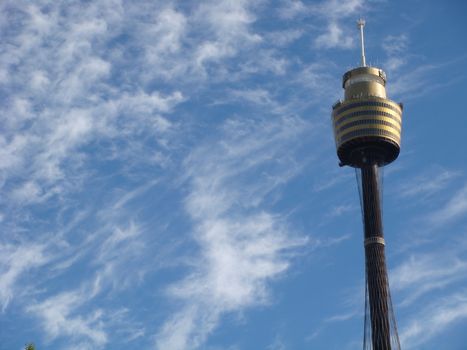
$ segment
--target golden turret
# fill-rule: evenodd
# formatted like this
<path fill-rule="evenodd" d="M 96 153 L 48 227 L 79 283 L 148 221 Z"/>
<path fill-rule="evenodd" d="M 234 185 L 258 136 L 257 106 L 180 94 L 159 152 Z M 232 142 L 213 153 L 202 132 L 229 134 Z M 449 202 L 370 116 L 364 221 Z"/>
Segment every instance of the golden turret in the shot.
<path fill-rule="evenodd" d="M 362 50 L 362 66 L 346 72 L 343 77 L 343 87 L 345 91 L 345 99 L 333 105 L 332 119 L 338 157 L 343 165 L 348 165 L 354 167 L 360 167 L 368 163 L 369 158 L 380 166 L 385 165 L 393 161 L 398 157 L 400 149 L 402 119 L 402 105 L 387 98 L 386 89 L 386 75 L 383 70 L 375 67 L 367 67 L 365 61 L 362 29 L 364 22 L 358 22 L 361 30 Z"/>

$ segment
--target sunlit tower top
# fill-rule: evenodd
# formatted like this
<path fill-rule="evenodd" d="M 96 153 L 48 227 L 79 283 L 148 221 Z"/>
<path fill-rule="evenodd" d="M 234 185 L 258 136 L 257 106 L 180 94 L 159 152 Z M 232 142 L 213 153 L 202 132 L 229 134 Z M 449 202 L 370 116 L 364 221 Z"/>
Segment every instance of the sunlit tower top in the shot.
<path fill-rule="evenodd" d="M 366 66 L 363 31 L 365 20 L 360 20 L 356 23 L 360 31 L 361 51 L 361 66 L 350 70 L 343 75 L 343 87 L 345 91 L 345 98 L 333 105 L 332 119 L 338 157 L 342 165 L 348 165 L 354 167 L 360 167 L 368 162 L 368 157 L 374 158 L 380 167 L 393 161 L 398 157 L 400 149 L 402 105 L 387 98 L 386 89 L 386 75 L 382 69 Z"/>

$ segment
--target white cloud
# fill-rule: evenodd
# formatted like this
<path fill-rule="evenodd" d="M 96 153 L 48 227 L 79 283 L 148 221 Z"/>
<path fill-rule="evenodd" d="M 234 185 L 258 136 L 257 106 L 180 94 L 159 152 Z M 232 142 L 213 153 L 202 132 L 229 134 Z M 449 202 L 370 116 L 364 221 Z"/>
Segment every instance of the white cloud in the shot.
<path fill-rule="evenodd" d="M 440 225 L 444 223 L 450 222 L 462 216 L 467 213 L 467 185 L 465 185 L 458 190 L 444 206 L 437 211 L 431 214 L 430 221 L 435 224 Z"/>
<path fill-rule="evenodd" d="M 329 247 L 340 244 L 345 241 L 353 237 L 349 234 L 345 234 L 340 236 L 327 238 L 321 239 L 316 239 L 313 241 L 313 245 L 314 249 L 324 248 L 325 247 Z"/>
<path fill-rule="evenodd" d="M 287 29 L 289 30 L 285 30 L 268 33 L 266 34 L 268 39 L 272 44 L 280 47 L 289 45 L 290 44 L 297 40 L 304 35 L 304 31 L 300 29 Z"/>
<path fill-rule="evenodd" d="M 250 42 L 257 42 L 261 40 L 260 36 L 251 32 L 248 26 L 255 21 L 255 17 L 249 9 L 254 5 L 255 1 L 252 2 L 244 0 L 234 1 L 222 0 L 220 1 L 211 1 L 200 5 L 195 16 L 199 19 L 205 21 L 214 32 L 216 36 L 220 41 L 228 43 L 233 43 L 239 40 Z"/>
<path fill-rule="evenodd" d="M 314 183 L 313 190 L 315 192 L 319 192 L 332 189 L 335 186 L 355 176 L 352 172 L 347 172 L 338 171 L 341 169 L 333 169 L 332 174 L 326 174 L 329 175 L 325 177 L 315 184 Z"/>
<path fill-rule="evenodd" d="M 243 100 L 258 105 L 274 105 L 273 99 L 272 99 L 268 90 L 262 89 L 245 89 L 243 90 L 233 90 L 231 94 L 233 98 Z"/>
<path fill-rule="evenodd" d="M 328 218 L 334 218 L 342 215 L 348 212 L 353 211 L 357 208 L 355 207 L 357 206 L 349 204 L 346 204 L 342 205 L 333 206 L 327 215 Z"/>
<path fill-rule="evenodd" d="M 32 181 L 27 181 L 13 191 L 11 195 L 14 200 L 20 203 L 40 202 L 44 198 L 42 188 Z"/>
<path fill-rule="evenodd" d="M 339 90 L 336 91 L 337 84 L 333 84 L 336 78 L 332 76 L 329 70 L 329 65 L 322 62 L 313 62 L 304 66 L 295 81 L 310 91 L 310 95 L 306 96 L 309 102 L 316 103 L 325 100 L 333 101 L 332 97 L 335 96 L 334 103 L 336 98 L 341 97 L 341 94 Z"/>
<path fill-rule="evenodd" d="M 198 45 L 194 55 L 194 61 L 197 65 L 197 69 L 204 73 L 211 63 L 216 63 L 220 60 L 234 56 L 242 49 L 262 42 L 262 37 L 250 30 L 250 26 L 256 19 L 249 9 L 255 2 L 250 2 L 242 0 L 236 1 L 221 0 L 223 1 L 211 1 L 201 4 L 197 9 L 194 16 L 202 32 L 209 31 L 210 35 Z"/>
<path fill-rule="evenodd" d="M 401 343 L 406 349 L 420 348 L 421 344 L 425 344 L 432 338 L 441 333 L 458 322 L 467 318 L 467 294 L 464 290 L 452 294 L 434 301 L 425 306 L 423 311 L 411 318 L 407 325 L 400 334 Z"/>
<path fill-rule="evenodd" d="M 385 37 L 382 43 L 382 47 L 388 57 L 383 66 L 390 72 L 394 72 L 406 64 L 408 59 L 408 53 L 407 55 L 409 39 L 407 34 L 402 34 L 397 36 L 391 35 Z"/>
<path fill-rule="evenodd" d="M 415 177 L 414 179 L 406 181 L 400 185 L 397 191 L 398 195 L 405 197 L 417 197 L 425 199 L 446 188 L 452 181 L 461 174 L 459 172 L 435 168 L 425 173 Z"/>
<path fill-rule="evenodd" d="M 71 246 L 62 246 L 55 256 L 51 272 L 62 273 L 85 256 L 89 259 L 92 272 L 88 277 L 81 279 L 80 287 L 50 295 L 47 290 L 41 290 L 37 295 L 44 297 L 43 301 L 29 300 L 25 302 L 25 310 L 40 319 L 42 327 L 50 341 L 60 338 L 67 339 L 71 346 L 94 349 L 99 349 L 105 346 L 109 340 L 107 328 L 127 333 L 129 342 L 140 337 L 144 330 L 139 323 L 130 324 L 120 315 L 126 311 L 115 312 L 109 307 L 94 307 L 99 297 L 113 295 L 128 288 L 138 285 L 147 268 L 141 261 L 141 257 L 145 255 L 141 229 L 133 221 L 125 227 L 115 226 L 115 217 L 112 221 L 110 215 L 104 215 L 102 219 L 106 221 L 101 230 L 83 238 L 84 242 Z M 125 216 L 122 201 L 116 201 L 122 204 L 111 207 L 115 216 Z M 85 268 L 86 264 L 80 266 Z"/>
<path fill-rule="evenodd" d="M 85 163 L 92 156 L 81 150 L 92 142 L 113 139 L 124 135 L 127 146 L 140 142 L 142 132 L 158 135 L 158 144 L 166 149 L 173 124 L 164 115 L 172 112 L 174 107 L 186 99 L 179 90 L 161 92 L 142 88 L 145 82 L 138 73 L 130 71 L 128 76 L 122 73 L 123 84 L 114 84 L 115 74 L 127 58 L 113 54 L 108 45 L 124 26 L 124 13 L 118 1 L 107 1 L 83 6 L 69 6 L 60 2 L 46 8 L 38 4 L 25 6 L 15 5 L 13 9 L 23 16 L 23 24 L 11 32 L 9 52 L 0 54 L 2 61 L 6 63 L 9 78 L 2 82 L 8 103 L 2 105 L 0 109 L 7 121 L 0 142 L 1 146 L 0 157 L 5 181 L 14 181 L 9 198 L 14 199 L 12 204 L 20 206 L 30 203 L 44 202 L 57 196 L 64 197 L 69 190 L 74 189 L 90 174 Z M 159 14 L 152 38 L 153 42 L 163 46 L 160 50 L 176 50 L 176 42 L 184 31 L 184 17 L 169 8 Z M 146 158 L 163 161 L 163 156 Z M 180 34 L 164 31 L 169 27 Z M 120 155 L 127 155 L 124 149 L 120 149 Z M 129 87 L 140 84 L 137 89 Z M 66 11 L 61 11 L 62 6 L 66 6 Z"/>
<path fill-rule="evenodd" d="M 355 14 L 356 12 L 361 10 L 364 3 L 364 0 L 327 0 L 318 5 L 316 5 L 320 12 L 325 15 L 331 17 L 349 17 Z"/>
<path fill-rule="evenodd" d="M 456 82 L 459 78 L 459 76 L 454 74 L 450 75 L 448 72 L 441 81 L 434 81 L 430 78 L 443 66 L 451 65 L 455 62 L 449 62 L 444 64 L 436 64 L 431 63 L 427 64 L 420 64 L 414 68 L 407 71 L 402 72 L 395 77 L 387 87 L 388 93 L 392 96 L 399 97 L 406 101 L 419 97 L 443 88 L 443 89 Z"/>
<path fill-rule="evenodd" d="M 30 270 L 41 266 L 48 262 L 50 258 L 44 252 L 45 246 L 36 244 L 25 244 L 21 245 L 0 245 L 0 302 L 3 312 L 15 294 L 21 294 L 22 287 L 19 284 L 22 276 Z"/>
<path fill-rule="evenodd" d="M 141 35 L 144 41 L 145 56 L 144 69 L 150 76 L 161 76 L 167 79 L 171 79 L 175 76 L 186 73 L 187 66 L 179 61 L 179 55 L 184 45 L 185 36 L 187 35 L 187 20 L 184 14 L 169 7 L 157 12 L 153 19 L 154 23 L 148 23 L 142 29 Z"/>
<path fill-rule="evenodd" d="M 262 37 L 250 29 L 256 19 L 250 10 L 255 4 L 248 2 L 215 1 L 194 6 L 190 17 L 168 4 L 148 6 L 148 14 L 137 14 L 137 7 L 130 4 L 123 5 L 118 1 L 107 1 L 83 6 L 71 6 L 62 12 L 63 2 L 46 9 L 39 5 L 17 6 L 16 10 L 24 14 L 24 24 L 16 29 L 11 39 L 14 44 L 1 59 L 8 63 L 6 73 L 10 77 L 3 82 L 8 94 L 15 98 L 0 109 L 10 122 L 4 137 L 0 139 L 1 148 L 0 157 L 6 181 L 20 172 L 28 181 L 22 180 L 15 184 L 11 198 L 17 198 L 18 205 L 26 203 L 23 198 L 25 193 L 31 194 L 30 203 L 42 202 L 57 195 L 62 196 L 88 176 L 85 165 L 91 155 L 81 150 L 89 144 L 107 138 L 125 137 L 124 143 L 129 149 L 119 149 L 119 157 L 126 156 L 139 147 L 142 133 L 153 132 L 160 147 L 167 148 L 176 122 L 166 117 L 179 104 L 189 98 L 178 89 L 159 91 L 146 87 L 161 77 L 181 88 L 185 82 L 206 79 L 202 75 L 221 60 L 235 55 L 243 49 L 262 42 Z M 130 48 L 141 53 L 133 56 L 131 65 L 128 56 L 115 42 L 115 38 L 126 30 L 131 20 L 142 19 L 132 28 L 130 39 L 134 36 L 139 39 Z M 264 55 L 264 67 L 279 74 L 284 74 L 286 61 L 269 53 Z M 155 150 L 153 157 L 146 157 L 147 161 L 167 163 L 166 150 Z M 17 73 L 9 74 L 18 62 L 22 62 Z M 223 74 L 224 66 L 218 66 L 219 74 Z M 138 70 L 127 68 L 136 65 Z"/>
<path fill-rule="evenodd" d="M 411 254 L 395 268 L 390 271 L 390 281 L 392 290 L 400 301 L 396 307 L 400 309 L 400 314 L 410 315 L 399 320 L 399 333 L 402 346 L 409 349 L 415 349 L 422 348 L 434 337 L 450 327 L 456 322 L 467 318 L 467 295 L 464 290 L 459 287 L 467 275 L 467 261 L 465 257 L 466 246 L 461 236 L 459 242 L 441 246 L 434 250 Z"/>
<path fill-rule="evenodd" d="M 268 345 L 267 350 L 286 350 L 287 348 L 287 347 L 284 341 L 280 337 L 276 335 L 272 343 Z"/>
<path fill-rule="evenodd" d="M 339 322 L 346 321 L 353 318 L 357 316 L 360 316 L 360 312 L 352 311 L 353 312 L 349 312 L 332 316 L 326 319 L 325 322 Z"/>
<path fill-rule="evenodd" d="M 453 254 L 448 255 L 444 252 L 438 253 L 414 254 L 390 272 L 391 289 L 402 292 L 404 296 L 400 306 L 406 306 L 414 302 L 427 293 L 437 290 L 444 289 L 467 276 L 467 262 L 458 257 L 458 253 L 454 249 Z"/>
<path fill-rule="evenodd" d="M 327 25 L 327 31 L 317 37 L 314 42 L 317 48 L 349 48 L 353 46 L 353 37 L 344 35 L 343 29 L 339 26 L 337 22 L 333 21 Z"/>
<path fill-rule="evenodd" d="M 343 18 L 352 16 L 356 13 L 361 10 L 364 4 L 364 0 L 324 0 L 318 3 L 313 3 L 306 6 L 306 11 L 314 15 L 319 15 L 326 20 Z"/>
<path fill-rule="evenodd" d="M 230 77 L 240 79 L 244 76 L 248 76 L 248 75 L 265 73 L 267 74 L 271 73 L 277 76 L 283 76 L 287 71 L 287 69 L 291 64 L 290 60 L 282 56 L 278 51 L 270 49 L 261 49 L 256 53 L 254 57 L 249 56 L 246 61 L 241 63 L 240 66 L 241 70 L 235 74 Z M 273 38 L 271 42 L 275 42 Z"/>
<path fill-rule="evenodd" d="M 182 44 L 181 42 L 186 29 L 186 18 L 182 13 L 178 12 L 171 8 L 166 8 L 158 13 L 155 21 L 155 25 L 150 27 L 148 30 L 150 37 L 157 40 L 154 44 L 156 46 L 150 47 L 151 51 L 155 56 L 162 55 L 166 53 L 171 53 L 178 52 L 181 48 Z"/>
<path fill-rule="evenodd" d="M 362 8 L 363 4 L 363 0 L 328 0 L 310 6 L 310 11 L 326 21 L 326 30 L 315 38 L 314 43 L 317 48 L 336 48 L 347 49 L 352 47 L 354 43 L 354 35 L 345 34 L 348 32 L 346 25 L 343 29 L 341 22 L 342 20 L 356 15 Z"/>
<path fill-rule="evenodd" d="M 303 238 L 298 238 L 290 232 L 280 217 L 256 208 L 268 195 L 293 175 L 289 162 L 280 165 L 275 172 L 257 179 L 252 185 L 241 180 L 250 173 L 261 174 L 260 167 L 276 162 L 287 154 L 286 144 L 293 144 L 294 136 L 304 130 L 302 122 L 294 119 L 280 119 L 256 126 L 231 119 L 226 123 L 222 138 L 214 143 L 205 145 L 194 151 L 185 164 L 192 189 L 186 200 L 186 209 L 195 224 L 193 238 L 198 243 L 200 252 L 192 271 L 187 278 L 173 285 L 169 290 L 171 296 L 182 301 L 185 306 L 163 325 L 157 336 L 157 349 L 194 349 L 202 345 L 225 313 L 239 311 L 248 307 L 267 302 L 269 298 L 268 282 L 283 274 L 289 268 L 291 252 L 306 242 Z"/>
<path fill-rule="evenodd" d="M 298 16 L 306 14 L 307 10 L 307 8 L 303 3 L 302 1 L 298 0 L 282 0 L 281 2 L 281 6 L 278 11 L 281 18 L 288 19 L 293 19 Z"/>
<path fill-rule="evenodd" d="M 88 299 L 87 295 L 92 295 L 92 291 L 85 290 L 81 291 L 65 292 L 49 298 L 42 302 L 34 304 L 28 307 L 28 311 L 38 316 L 42 321 L 44 330 L 51 339 L 59 337 L 68 336 L 76 342 L 84 338 L 90 339 L 95 347 L 100 348 L 107 343 L 108 339 L 107 335 L 103 328 L 101 321 L 102 315 L 102 311 L 98 309 L 90 313 L 85 318 L 80 315 L 75 315 L 77 309 L 81 307 Z"/>
<path fill-rule="evenodd" d="M 141 282 L 148 268 L 141 260 L 141 257 L 145 256 L 146 250 L 145 243 L 141 228 L 135 222 L 131 222 L 125 227 L 109 227 L 106 237 L 100 244 L 93 265 L 97 267 L 94 279 L 94 283 L 101 288 L 109 286 L 114 292 L 124 290 Z M 153 259 L 152 264 L 157 265 L 157 259 Z M 120 209 L 120 213 L 125 212 Z"/>
<path fill-rule="evenodd" d="M 407 34 L 402 34 L 397 36 L 391 35 L 388 36 L 383 39 L 382 46 L 383 50 L 390 56 L 400 54 L 404 54 L 406 51 L 408 47 L 409 40 Z"/>

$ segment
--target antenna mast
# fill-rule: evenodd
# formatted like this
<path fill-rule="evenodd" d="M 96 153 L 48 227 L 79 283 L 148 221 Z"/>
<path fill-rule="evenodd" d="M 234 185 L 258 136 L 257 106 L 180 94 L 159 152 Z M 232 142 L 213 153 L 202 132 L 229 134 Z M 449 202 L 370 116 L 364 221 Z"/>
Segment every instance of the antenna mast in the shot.
<path fill-rule="evenodd" d="M 357 22 L 357 27 L 358 27 L 360 31 L 361 47 L 361 65 L 364 67 L 366 67 L 365 51 L 364 44 L 364 37 L 363 28 L 365 25 L 365 20 L 361 19 L 360 18 Z"/>

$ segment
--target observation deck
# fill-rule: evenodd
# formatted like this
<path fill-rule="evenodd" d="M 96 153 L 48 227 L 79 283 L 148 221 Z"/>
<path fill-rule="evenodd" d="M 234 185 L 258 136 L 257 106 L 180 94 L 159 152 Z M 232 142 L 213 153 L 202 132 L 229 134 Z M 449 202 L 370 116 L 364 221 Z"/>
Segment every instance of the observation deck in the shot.
<path fill-rule="evenodd" d="M 332 119 L 337 152 L 341 165 L 348 165 L 354 167 L 361 167 L 368 163 L 369 159 L 381 166 L 391 163 L 398 157 L 400 150 L 402 122 L 402 105 L 387 98 L 385 86 L 386 82 L 386 74 L 379 68 L 363 66 L 353 69 L 345 73 L 343 77 L 343 87 L 345 91 L 345 99 L 333 105 Z"/>

